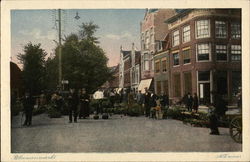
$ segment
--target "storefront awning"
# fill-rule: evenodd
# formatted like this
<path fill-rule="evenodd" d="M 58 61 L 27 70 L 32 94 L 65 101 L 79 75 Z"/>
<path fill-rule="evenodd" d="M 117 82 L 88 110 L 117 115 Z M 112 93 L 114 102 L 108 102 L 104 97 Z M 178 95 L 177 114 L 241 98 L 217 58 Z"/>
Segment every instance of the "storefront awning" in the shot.
<path fill-rule="evenodd" d="M 147 79 L 145 80 L 141 80 L 141 81 L 138 87 L 138 91 L 142 91 L 140 92 L 145 93 L 145 88 L 149 89 L 150 85 L 151 85 L 152 79 Z"/>

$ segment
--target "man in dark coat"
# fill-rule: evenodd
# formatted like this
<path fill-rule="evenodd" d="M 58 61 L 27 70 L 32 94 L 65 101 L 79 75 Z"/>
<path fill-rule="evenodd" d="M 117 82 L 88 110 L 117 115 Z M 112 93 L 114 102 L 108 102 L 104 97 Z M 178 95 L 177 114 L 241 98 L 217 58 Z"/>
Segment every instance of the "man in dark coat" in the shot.
<path fill-rule="evenodd" d="M 143 95 L 144 97 L 143 96 L 144 100 L 145 114 L 146 117 L 149 117 L 150 113 L 150 102 L 151 94 L 152 93 L 148 92 L 147 88 L 145 88 L 145 94 Z"/>
<path fill-rule="evenodd" d="M 74 115 L 74 122 L 77 122 L 77 113 L 78 99 L 79 101 L 77 91 L 73 89 L 72 90 L 71 88 L 70 93 L 68 97 L 69 111 L 69 121 L 71 124 L 72 120 L 72 115 Z"/>
<path fill-rule="evenodd" d="M 188 92 L 185 98 L 185 103 L 188 110 L 188 111 L 192 111 L 192 106 L 193 100 L 192 95 Z"/>
<path fill-rule="evenodd" d="M 210 134 L 213 135 L 218 135 L 220 134 L 218 129 L 219 123 L 218 121 L 220 117 L 224 116 L 226 111 L 227 111 L 227 104 L 225 100 L 224 100 L 220 94 L 213 92 L 212 92 L 214 100 L 213 102 L 214 110 L 209 117 L 210 127 L 211 131 Z"/>
<path fill-rule="evenodd" d="M 163 109 L 164 108 L 165 108 L 169 106 L 169 99 L 165 92 L 161 94 L 163 95 L 160 96 L 160 103 Z"/>
<path fill-rule="evenodd" d="M 193 108 L 197 114 L 198 111 L 199 103 L 198 97 L 196 93 L 194 93 L 193 100 Z"/>
<path fill-rule="evenodd" d="M 27 92 L 25 95 L 24 99 L 23 100 L 23 104 L 25 116 L 25 121 L 23 125 L 25 126 L 29 126 L 32 125 L 32 115 L 33 109 L 35 102 L 34 100 L 30 94 L 30 93 Z"/>
<path fill-rule="evenodd" d="M 89 117 L 89 96 L 86 92 L 85 89 L 82 89 L 82 91 L 80 97 L 80 108 L 79 119 L 83 118 L 84 119 L 87 117 Z"/>

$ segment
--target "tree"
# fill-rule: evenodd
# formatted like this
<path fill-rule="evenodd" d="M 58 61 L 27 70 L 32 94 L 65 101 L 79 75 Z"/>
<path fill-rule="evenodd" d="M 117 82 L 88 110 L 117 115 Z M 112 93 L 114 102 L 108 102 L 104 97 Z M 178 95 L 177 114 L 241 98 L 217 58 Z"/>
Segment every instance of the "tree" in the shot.
<path fill-rule="evenodd" d="M 82 23 L 81 27 L 80 25 L 80 29 L 79 33 L 80 37 L 82 40 L 86 40 L 93 43 L 99 43 L 98 38 L 94 36 L 95 31 L 96 32 L 99 27 L 98 25 L 93 24 L 92 20 L 91 22 L 86 23 Z"/>
<path fill-rule="evenodd" d="M 83 26 L 80 27 L 79 35 L 75 34 L 71 34 L 66 37 L 65 41 L 62 45 L 62 78 L 65 80 L 69 80 L 70 87 L 78 89 L 85 88 L 88 93 L 93 93 L 99 87 L 109 79 L 110 75 L 109 68 L 108 70 L 107 63 L 108 59 L 105 54 L 103 50 L 95 44 L 98 42 L 96 37 L 94 37 L 94 33 L 98 27 L 91 22 L 89 23 L 83 23 Z M 47 82 L 52 85 L 51 81 L 52 82 L 56 82 L 54 75 L 56 69 L 52 68 L 58 66 L 58 48 L 56 48 L 55 53 L 55 57 L 51 60 L 47 61 L 46 68 L 53 76 L 47 78 L 51 78 Z"/>
<path fill-rule="evenodd" d="M 19 53 L 17 57 L 19 61 L 23 64 L 23 69 L 22 74 L 23 72 L 23 78 L 25 90 L 26 91 L 30 92 L 33 95 L 39 94 L 41 90 L 45 87 L 45 79 L 44 81 L 45 68 L 44 63 L 45 65 L 45 56 L 48 54 L 42 49 L 40 48 L 41 44 L 34 44 L 34 45 L 30 42 L 24 46 L 24 48 L 23 53 Z"/>

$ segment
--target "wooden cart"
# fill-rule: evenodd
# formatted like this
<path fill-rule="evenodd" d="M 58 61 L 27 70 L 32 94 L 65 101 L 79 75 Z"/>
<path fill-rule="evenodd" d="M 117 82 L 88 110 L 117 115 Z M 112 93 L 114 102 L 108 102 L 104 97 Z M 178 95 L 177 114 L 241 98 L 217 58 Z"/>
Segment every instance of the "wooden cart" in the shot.
<path fill-rule="evenodd" d="M 242 115 L 240 114 L 234 114 L 234 115 L 232 114 L 230 118 L 229 130 L 231 138 L 236 142 L 238 143 L 242 143 Z"/>

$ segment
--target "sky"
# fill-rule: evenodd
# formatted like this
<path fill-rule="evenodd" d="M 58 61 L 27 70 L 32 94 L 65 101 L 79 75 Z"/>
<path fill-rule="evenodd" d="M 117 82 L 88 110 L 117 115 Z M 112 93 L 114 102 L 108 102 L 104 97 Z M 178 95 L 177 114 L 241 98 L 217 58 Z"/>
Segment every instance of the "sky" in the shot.
<path fill-rule="evenodd" d="M 92 22 L 100 27 L 94 36 L 99 37 L 100 44 L 109 59 L 108 66 L 114 66 L 119 63 L 120 45 L 126 50 L 131 50 L 132 43 L 135 43 L 135 47 L 140 51 L 140 23 L 143 19 L 145 13 L 145 9 L 90 9 L 66 10 L 62 10 L 62 37 L 66 36 L 72 33 L 78 33 L 79 27 L 83 22 L 87 22 L 94 21 Z M 11 60 L 21 66 L 20 62 L 18 61 L 16 57 L 18 53 L 23 53 L 23 47 L 29 42 L 36 44 L 41 43 L 41 47 L 46 51 L 49 57 L 54 51 L 56 44 L 53 40 L 58 41 L 58 32 L 56 22 L 58 15 L 58 10 L 11 10 Z M 77 11 L 80 19 L 76 20 L 75 18 Z"/>

